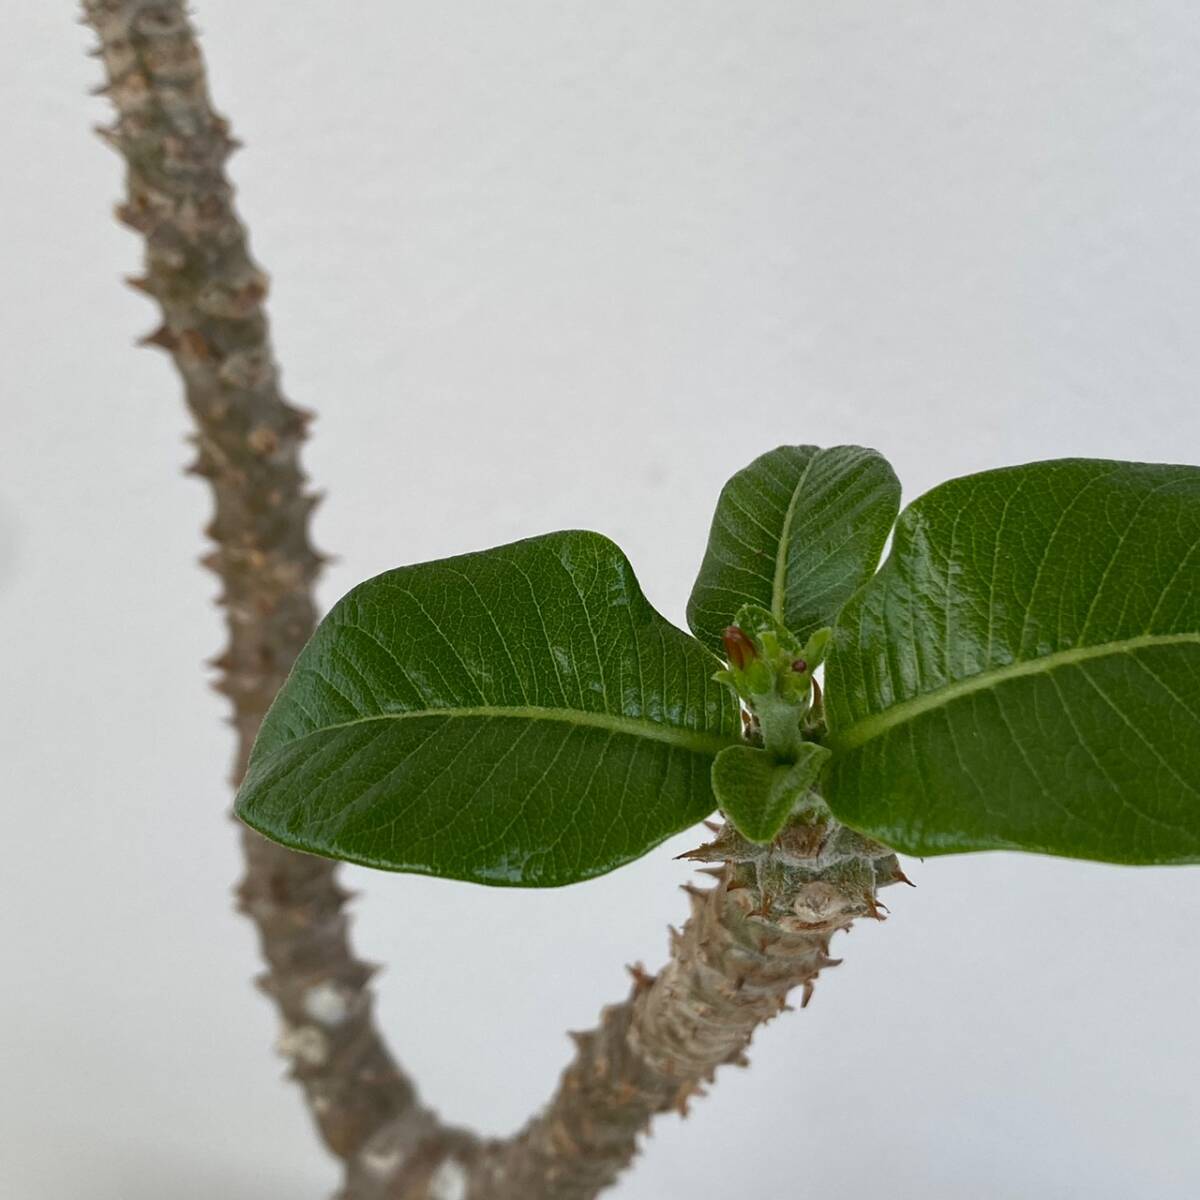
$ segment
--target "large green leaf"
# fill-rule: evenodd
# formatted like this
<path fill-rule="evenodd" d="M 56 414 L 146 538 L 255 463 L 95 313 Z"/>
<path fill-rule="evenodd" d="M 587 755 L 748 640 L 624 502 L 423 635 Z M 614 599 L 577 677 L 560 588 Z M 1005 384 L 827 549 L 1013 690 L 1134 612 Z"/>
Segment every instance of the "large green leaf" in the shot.
<path fill-rule="evenodd" d="M 829 804 L 841 819 L 906 852 L 932 854 L 992 848 L 1013 848 L 1116 862 L 1166 863 L 1200 861 L 1200 468 L 1087 460 L 1062 460 L 988 472 L 952 481 L 919 498 L 899 519 L 892 554 L 877 576 L 841 611 L 827 663 L 827 710 L 834 758 L 826 778 Z"/>
<path fill-rule="evenodd" d="M 383 574 L 355 588 L 336 605 L 305 648 L 263 723 L 237 803 L 236 813 L 259 832 L 294 848 L 374 866 L 505 885 L 554 886 L 595 876 L 633 859 L 716 808 L 709 777 L 713 756 L 740 736 L 737 704 L 727 690 L 711 681 L 715 659 L 649 606 L 622 551 L 597 533 L 565 532 Z"/>
<path fill-rule="evenodd" d="M 874 569 L 899 508 L 900 486 L 890 466 L 877 452 L 852 445 L 822 449 L 812 446 L 783 446 L 762 455 L 732 477 L 721 492 L 711 528 L 707 550 L 687 608 L 688 623 L 698 638 L 714 649 L 720 648 L 722 632 L 742 605 L 752 603 L 767 609 L 802 641 L 832 620 L 841 606 Z"/>

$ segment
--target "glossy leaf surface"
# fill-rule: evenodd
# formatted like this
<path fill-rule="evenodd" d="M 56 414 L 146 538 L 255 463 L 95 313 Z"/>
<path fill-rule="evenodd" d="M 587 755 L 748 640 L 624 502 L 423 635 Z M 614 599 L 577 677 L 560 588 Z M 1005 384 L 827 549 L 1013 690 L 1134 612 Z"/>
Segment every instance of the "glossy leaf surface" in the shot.
<path fill-rule="evenodd" d="M 337 604 L 306 647 L 264 722 L 236 806 L 239 817 L 268 836 L 295 848 L 373 866 L 504 885 L 554 886 L 596 876 L 636 857 L 716 808 L 709 779 L 713 756 L 740 736 L 739 712 L 733 696 L 710 678 L 717 663 L 707 651 L 652 610 L 620 549 L 596 533 L 565 532 L 383 574 L 357 587 Z"/>
<path fill-rule="evenodd" d="M 744 745 L 727 747 L 715 758 L 712 771 L 713 789 L 722 811 L 743 836 L 751 841 L 764 844 L 772 841 L 782 828 L 795 806 L 815 785 L 830 754 L 828 750 L 812 742 L 801 744 L 796 762 L 786 763 L 776 761 L 764 750 Z"/>
<path fill-rule="evenodd" d="M 1064 460 L 993 471 L 952 481 L 921 497 L 901 515 L 889 561 L 840 613 L 828 659 L 826 704 L 834 759 L 825 781 L 828 802 L 841 819 L 908 853 L 931 854 L 992 848 L 1012 848 L 1117 862 L 1162 863 L 1200 861 L 1200 468 L 1087 460 Z"/>
<path fill-rule="evenodd" d="M 720 495 L 710 532 L 708 545 L 688 606 L 688 623 L 699 639 L 715 650 L 720 649 L 722 632 L 742 605 L 750 603 L 767 609 L 802 641 L 822 626 L 830 625 L 841 606 L 875 569 L 899 508 L 900 486 L 889 464 L 875 451 L 849 445 L 824 449 L 811 446 L 782 446 L 759 457 L 729 480 Z"/>

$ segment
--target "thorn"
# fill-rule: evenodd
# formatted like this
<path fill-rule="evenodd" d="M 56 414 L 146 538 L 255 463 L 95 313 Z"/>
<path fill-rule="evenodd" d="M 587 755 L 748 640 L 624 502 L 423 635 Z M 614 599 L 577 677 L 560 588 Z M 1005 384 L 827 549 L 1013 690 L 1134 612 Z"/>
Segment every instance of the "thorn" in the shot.
<path fill-rule="evenodd" d="M 708 893 L 704 890 L 683 885 L 688 895 L 690 917 L 694 920 L 700 918 L 703 912 Z"/>
<path fill-rule="evenodd" d="M 656 976 L 647 972 L 643 964 L 639 961 L 632 964 L 627 964 L 626 969 L 633 981 L 634 987 L 634 996 L 639 995 L 650 988 L 655 981 Z"/>
<path fill-rule="evenodd" d="M 118 152 L 122 151 L 119 129 L 115 126 L 95 125 L 92 130 L 106 145 Z"/>
<path fill-rule="evenodd" d="M 670 1106 L 685 1120 L 689 1114 L 689 1101 L 692 1096 L 702 1097 L 704 1093 L 702 1088 L 695 1084 L 688 1082 L 681 1084 Z"/>
<path fill-rule="evenodd" d="M 114 210 L 114 215 L 118 221 L 137 232 L 146 233 L 150 227 L 150 223 L 144 211 L 130 204 L 120 204 Z"/>
<path fill-rule="evenodd" d="M 303 515 L 306 517 L 310 515 L 324 502 L 326 495 L 324 491 L 311 491 L 301 495 L 298 499 L 298 505 Z"/>
<path fill-rule="evenodd" d="M 713 862 L 724 861 L 727 857 L 722 841 L 722 834 L 717 839 L 710 843 L 706 843 L 691 850 L 676 856 L 676 861 L 683 860 L 702 862 Z"/>
<path fill-rule="evenodd" d="M 125 284 L 131 288 L 150 296 L 155 296 L 149 277 L 141 276 L 126 276 L 124 279 Z"/>
<path fill-rule="evenodd" d="M 205 478 L 215 478 L 217 474 L 216 470 L 202 457 L 197 457 L 197 459 L 183 468 L 183 473 L 187 475 L 197 476 Z"/>
<path fill-rule="evenodd" d="M 138 345 L 145 346 L 156 346 L 172 352 L 179 342 L 177 337 L 164 323 L 151 333 L 138 340 Z"/>
<path fill-rule="evenodd" d="M 711 833 L 719 833 L 723 827 L 720 823 L 705 819 L 702 823 Z"/>
<path fill-rule="evenodd" d="M 590 1049 L 591 1045 L 594 1040 L 594 1034 L 588 1031 L 568 1031 L 567 1035 L 575 1045 L 579 1053 L 587 1053 Z"/>
<path fill-rule="evenodd" d="M 724 869 L 720 867 L 701 867 L 696 869 L 697 874 L 720 880 L 724 874 Z M 732 890 L 737 887 L 744 886 L 739 884 L 731 884 L 727 890 Z"/>
<path fill-rule="evenodd" d="M 802 1010 L 808 1007 L 814 991 L 814 984 L 810 981 L 806 981 L 803 986 L 801 1005 Z"/>

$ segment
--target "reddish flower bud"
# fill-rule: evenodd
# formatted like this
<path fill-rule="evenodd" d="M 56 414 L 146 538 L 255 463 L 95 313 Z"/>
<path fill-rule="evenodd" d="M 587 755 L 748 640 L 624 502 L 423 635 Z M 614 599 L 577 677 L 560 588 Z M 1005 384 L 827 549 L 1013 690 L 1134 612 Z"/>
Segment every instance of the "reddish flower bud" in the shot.
<path fill-rule="evenodd" d="M 791 663 L 791 670 L 797 673 L 805 673 L 808 669 L 808 664 L 804 659 L 798 658 Z"/>
<path fill-rule="evenodd" d="M 723 633 L 723 642 L 729 664 L 736 670 L 744 670 L 746 666 L 757 658 L 757 651 L 752 641 L 739 626 L 728 626 Z"/>

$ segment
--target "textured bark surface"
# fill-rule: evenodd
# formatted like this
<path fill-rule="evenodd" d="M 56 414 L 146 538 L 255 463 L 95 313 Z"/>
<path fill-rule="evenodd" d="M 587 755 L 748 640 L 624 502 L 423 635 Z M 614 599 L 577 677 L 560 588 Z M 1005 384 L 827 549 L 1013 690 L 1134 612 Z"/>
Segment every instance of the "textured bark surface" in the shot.
<path fill-rule="evenodd" d="M 595 1031 L 573 1035 L 578 1049 L 547 1109 L 510 1142 L 487 1150 L 479 1159 L 469 1194 L 473 1200 L 511 1200 L 535 1196 L 555 1200 L 586 1200 L 614 1182 L 636 1153 L 638 1138 L 658 1113 L 683 1112 L 723 1064 L 746 1065 L 745 1051 L 756 1028 L 786 1009 L 788 993 L 799 986 L 806 1005 L 819 972 L 839 961 L 829 957 L 831 937 L 860 917 L 881 918 L 876 889 L 905 879 L 892 852 L 826 818 L 788 827 L 770 849 L 752 845 L 726 826 L 713 842 L 688 856 L 715 864 L 716 885 L 705 890 L 688 887 L 693 913 L 681 933 L 673 931 L 669 964 L 655 977 L 635 967 L 632 993 L 625 1002 L 605 1009 Z"/>
<path fill-rule="evenodd" d="M 234 147 L 227 124 L 210 106 L 201 56 L 181 2 L 150 3 L 145 0 L 85 0 L 85 19 L 96 32 L 116 122 L 99 132 L 125 159 L 127 194 L 116 215 L 145 239 L 145 273 L 130 283 L 159 302 L 163 324 L 145 340 L 168 351 L 180 373 L 195 426 L 196 458 L 190 470 L 210 482 L 216 506 L 208 532 L 216 547 L 204 560 L 220 577 L 229 633 L 217 687 L 231 698 L 238 743 L 234 780 L 239 779 L 261 718 L 314 624 L 313 582 L 321 564 L 308 539 L 308 521 L 314 502 L 298 460 L 307 419 L 283 399 L 264 313 L 267 279 L 251 257 L 223 165 Z M 289 852 L 244 829 L 246 872 L 238 891 L 241 907 L 258 928 L 267 968 L 259 984 L 275 1000 L 285 1025 L 280 1044 L 305 1092 L 326 1143 L 335 1154 L 352 1157 L 383 1124 L 407 1120 L 422 1128 L 431 1124 L 373 1026 L 369 968 L 352 954 L 334 863 Z"/>
<path fill-rule="evenodd" d="M 353 956 L 334 863 L 285 850 L 243 829 L 246 872 L 238 891 L 241 909 L 256 923 L 267 968 L 259 984 L 278 1006 L 284 1025 L 280 1042 L 329 1148 L 347 1162 L 343 1200 L 580 1200 L 609 1186 L 635 1154 L 637 1140 L 657 1113 L 683 1110 L 721 1064 L 741 1062 L 754 1028 L 781 1011 L 792 988 L 803 987 L 805 1000 L 819 971 L 830 965 L 829 938 L 860 916 L 878 917 L 875 888 L 904 879 L 889 851 L 827 820 L 790 827 L 770 850 L 749 845 L 728 829 L 691 857 L 715 864 L 716 886 L 691 892 L 692 917 L 672 939 L 670 962 L 657 977 L 636 968 L 631 997 L 605 1010 L 596 1031 L 575 1036 L 577 1051 L 547 1109 L 511 1140 L 486 1142 L 440 1124 L 390 1057 L 373 1023 L 369 967 Z M 191 471 L 209 481 L 216 502 L 207 564 L 220 576 L 230 636 L 218 686 L 232 701 L 238 744 L 234 781 L 240 779 L 258 724 L 314 623 L 313 584 L 321 563 L 307 536 L 313 500 L 299 462 L 306 418 L 282 397 L 263 307 L 268 281 L 250 256 L 223 166 L 235 143 L 208 98 L 202 61 L 182 3 L 147 0 L 84 0 L 85 20 L 96 30 L 116 121 L 100 133 L 126 160 L 127 196 L 117 216 L 145 238 L 146 273 L 130 283 L 158 301 L 163 324 L 145 341 L 169 351 L 182 377 L 198 450 Z"/>

